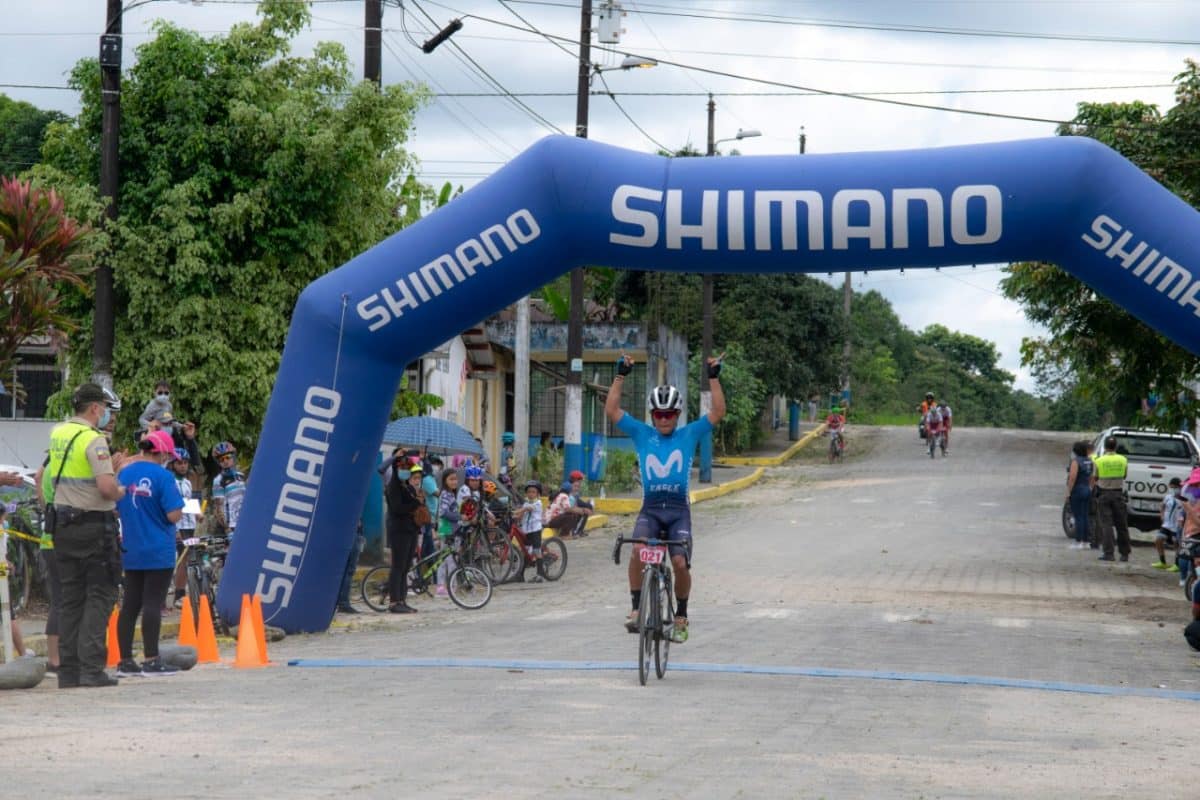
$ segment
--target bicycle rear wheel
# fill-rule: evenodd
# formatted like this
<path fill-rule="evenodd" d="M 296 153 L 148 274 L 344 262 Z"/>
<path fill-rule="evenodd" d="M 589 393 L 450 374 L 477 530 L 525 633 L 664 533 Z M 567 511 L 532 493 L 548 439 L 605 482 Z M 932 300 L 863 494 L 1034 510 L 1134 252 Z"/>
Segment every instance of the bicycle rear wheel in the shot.
<path fill-rule="evenodd" d="M 364 576 L 361 591 L 361 595 L 364 602 L 372 610 L 381 612 L 387 610 L 391 602 L 390 596 L 391 566 L 381 565 L 373 568 Z"/>
<path fill-rule="evenodd" d="M 649 676 L 651 660 L 653 656 L 656 631 L 659 619 L 659 612 L 657 608 L 658 596 L 654 590 L 656 578 L 652 569 L 646 569 L 643 577 L 642 590 L 638 621 L 639 627 L 639 648 L 638 659 L 639 681 L 641 685 L 645 685 Z"/>
<path fill-rule="evenodd" d="M 31 548 L 27 547 L 23 541 L 13 537 L 9 537 L 9 542 L 7 558 L 12 565 L 8 575 L 10 598 L 10 612 L 20 612 L 29 603 L 34 579 L 34 559 Z"/>
<path fill-rule="evenodd" d="M 538 570 L 544 579 L 548 581 L 557 581 L 564 574 L 567 564 L 567 550 L 563 541 L 556 537 L 542 542 L 542 555 L 538 565 Z"/>
<path fill-rule="evenodd" d="M 674 604 L 671 587 L 671 581 L 669 577 L 658 579 L 658 604 L 659 634 L 655 640 L 655 666 L 656 676 L 661 680 L 664 676 L 667 669 L 671 640 L 674 624 Z"/>
<path fill-rule="evenodd" d="M 447 587 L 450 598 L 457 605 L 464 609 L 475 610 L 484 607 L 491 599 L 493 587 L 492 582 L 484 572 L 476 567 L 464 565 L 455 570 L 448 578 Z"/>

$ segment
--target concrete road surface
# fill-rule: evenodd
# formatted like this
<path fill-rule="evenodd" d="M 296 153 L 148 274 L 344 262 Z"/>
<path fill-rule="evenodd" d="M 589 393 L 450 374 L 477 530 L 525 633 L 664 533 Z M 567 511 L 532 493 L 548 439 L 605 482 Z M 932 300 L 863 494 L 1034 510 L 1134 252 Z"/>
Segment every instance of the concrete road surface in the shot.
<path fill-rule="evenodd" d="M 1181 780 L 1190 771 L 1200 694 L 1200 664 L 1180 636 L 1190 612 L 1174 576 L 1149 568 L 1151 550 L 1138 547 L 1130 564 L 1101 564 L 1092 551 L 1070 551 L 1059 526 L 1069 435 L 970 429 L 956 431 L 950 456 L 929 460 L 911 428 L 850 428 L 847 462 L 830 467 L 816 448 L 742 493 L 694 507 L 696 545 L 691 642 L 672 648 L 668 675 L 641 688 L 633 664 L 637 640 L 620 626 L 630 603 L 623 570 L 609 560 L 615 526 L 570 543 L 568 572 L 558 584 L 501 586 L 485 610 L 461 611 L 444 600 L 418 599 L 419 615 L 359 614 L 348 627 L 327 635 L 293 637 L 272 647 L 273 667 L 256 671 L 209 666 L 175 678 L 126 679 L 116 689 L 59 691 L 48 682 L 36 690 L 3 694 L 5 785 L 27 797 L 154 796 L 173 798 L 261 797 L 750 798 L 1167 798 L 1196 796 Z M 344 663 L 348 666 L 286 666 L 289 660 Z"/>

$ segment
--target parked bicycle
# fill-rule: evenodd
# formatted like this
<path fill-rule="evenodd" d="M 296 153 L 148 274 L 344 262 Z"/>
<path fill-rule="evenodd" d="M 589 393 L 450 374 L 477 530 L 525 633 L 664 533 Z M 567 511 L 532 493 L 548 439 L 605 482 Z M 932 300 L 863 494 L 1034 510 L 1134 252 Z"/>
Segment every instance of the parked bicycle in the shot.
<path fill-rule="evenodd" d="M 6 556 L 12 567 L 8 572 L 11 612 L 19 612 L 29 604 L 39 575 L 39 554 L 42 529 L 42 512 L 36 500 L 31 498 L 8 505 L 8 543 Z"/>
<path fill-rule="evenodd" d="M 216 592 L 229 547 L 228 537 L 213 536 L 189 538 L 183 541 L 185 550 L 181 557 L 187 559 L 186 574 L 187 590 L 190 597 L 194 624 L 199 627 L 200 597 L 207 597 L 215 632 L 229 634 L 229 627 L 217 612 L 216 605 Z"/>
<path fill-rule="evenodd" d="M 659 679 L 663 678 L 667 669 L 670 643 L 674 632 L 675 610 L 674 606 L 673 575 L 667 542 L 654 538 L 629 538 L 618 536 L 613 549 L 614 564 L 620 564 L 620 549 L 623 544 L 644 545 L 636 551 L 643 566 L 641 593 L 638 620 L 638 663 L 640 684 L 645 686 L 649 674 L 651 657 L 653 657 L 655 672 Z"/>
<path fill-rule="evenodd" d="M 493 590 L 493 582 L 483 570 L 458 558 L 457 566 L 447 577 L 447 590 L 452 601 L 461 608 L 472 610 L 482 608 L 490 601 Z M 408 580 L 411 591 L 432 596 L 432 588 L 436 583 L 438 569 L 446 559 L 455 554 L 455 547 L 445 547 L 437 550 L 416 562 L 409 572 Z M 361 596 L 366 605 L 376 611 L 386 611 L 393 601 L 390 595 L 391 566 L 381 565 L 370 570 L 364 577 L 361 589 Z"/>

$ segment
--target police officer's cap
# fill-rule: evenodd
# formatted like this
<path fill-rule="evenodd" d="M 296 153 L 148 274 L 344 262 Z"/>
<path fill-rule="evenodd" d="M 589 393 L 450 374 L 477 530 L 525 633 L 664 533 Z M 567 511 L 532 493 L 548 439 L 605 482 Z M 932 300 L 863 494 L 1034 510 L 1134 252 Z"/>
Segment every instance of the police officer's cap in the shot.
<path fill-rule="evenodd" d="M 93 383 L 85 383 L 76 388 L 73 398 L 73 403 L 78 404 L 96 402 L 104 403 L 107 399 L 103 389 L 100 385 Z"/>

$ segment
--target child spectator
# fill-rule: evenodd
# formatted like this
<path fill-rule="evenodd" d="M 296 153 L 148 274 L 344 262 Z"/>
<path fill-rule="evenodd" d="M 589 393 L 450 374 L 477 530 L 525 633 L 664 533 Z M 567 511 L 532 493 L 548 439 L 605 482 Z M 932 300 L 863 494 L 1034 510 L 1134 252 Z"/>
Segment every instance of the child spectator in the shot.
<path fill-rule="evenodd" d="M 1184 507 L 1183 539 L 1179 548 L 1176 561 L 1180 571 L 1180 585 L 1185 586 L 1190 571 L 1193 567 L 1190 545 L 1196 545 L 1200 537 L 1200 468 L 1195 468 L 1184 483 L 1180 497 Z"/>
<path fill-rule="evenodd" d="M 195 537 L 198 521 L 203 517 L 184 511 L 176 525 L 176 546 L 177 562 L 174 578 L 174 598 L 173 605 L 177 608 L 181 607 L 183 598 L 187 595 L 186 585 L 187 563 L 182 557 L 184 552 L 184 541 Z M 177 485 L 179 493 L 185 505 L 192 498 L 193 492 L 192 485 L 188 475 L 191 464 L 190 454 L 186 449 L 176 448 L 169 466 Z"/>
<path fill-rule="evenodd" d="M 456 471 L 449 469 L 442 473 L 437 519 L 437 531 L 440 547 L 450 547 L 450 540 L 460 521 L 457 496 L 459 479 Z M 446 580 L 453 557 L 449 557 L 439 567 L 436 579 L 436 595 L 440 597 L 449 596 L 446 587 Z"/>
<path fill-rule="evenodd" d="M 236 463 L 236 450 L 230 442 L 219 442 L 212 450 L 213 458 L 217 461 L 220 471 L 214 479 L 211 494 L 213 514 L 218 527 L 226 537 L 233 537 L 238 523 L 246 486 L 244 474 L 238 471 Z"/>
<path fill-rule="evenodd" d="M 532 557 L 532 563 L 526 562 L 526 568 L 532 566 L 538 568 L 541 557 L 541 544 L 544 521 L 544 508 L 540 499 L 541 487 L 539 482 L 532 480 L 525 484 L 526 501 L 517 512 L 516 518 L 522 532 L 525 536 L 527 546 Z M 543 580 L 540 574 L 535 574 L 529 582 L 537 583 Z"/>
<path fill-rule="evenodd" d="M 1179 566 L 1175 564 L 1167 565 L 1165 557 L 1165 547 L 1177 548 L 1180 541 L 1184 522 L 1185 511 L 1181 497 L 1182 481 L 1177 477 L 1172 477 L 1169 483 L 1169 490 L 1163 499 L 1161 509 L 1162 525 L 1155 535 L 1155 546 L 1159 560 L 1150 566 L 1159 569 L 1163 569 L 1173 572 L 1180 572 Z"/>
<path fill-rule="evenodd" d="M 151 422 L 156 423 L 161 413 L 173 411 L 170 399 L 170 387 L 168 381 L 160 380 L 155 386 L 154 397 L 148 402 L 138 420 L 140 428 L 151 430 Z"/>
<path fill-rule="evenodd" d="M 592 504 L 582 499 L 579 494 L 584 476 L 580 470 L 574 470 L 569 474 L 570 482 L 564 482 L 559 493 L 555 496 L 547 513 L 547 526 L 557 531 L 564 537 L 587 537 L 585 529 L 588 517 L 594 512 Z"/>

